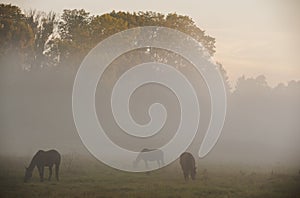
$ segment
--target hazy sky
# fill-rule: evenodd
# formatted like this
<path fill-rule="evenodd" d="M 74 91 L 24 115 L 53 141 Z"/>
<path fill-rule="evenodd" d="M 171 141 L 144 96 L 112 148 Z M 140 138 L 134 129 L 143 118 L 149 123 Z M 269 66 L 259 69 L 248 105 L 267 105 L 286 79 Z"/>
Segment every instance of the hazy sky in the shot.
<path fill-rule="evenodd" d="M 71 0 L 53 0 L 49 1 L 33 0 L 4 0 L 5 3 L 11 3 L 19 6 L 23 9 L 35 9 L 43 11 L 53 11 L 61 13 L 63 9 L 69 9 L 82 8 L 94 14 L 102 14 L 113 10 L 132 11 L 153 11 L 165 13 L 174 12 L 192 17 L 199 27 L 203 29 L 211 36 L 216 38 L 217 44 L 217 52 L 214 59 L 223 64 L 228 73 L 230 80 L 234 82 L 240 75 L 251 76 L 256 76 L 263 73 L 267 78 L 268 82 L 273 86 L 280 82 L 285 82 L 293 79 L 300 80 L 300 62 L 299 58 L 300 46 L 300 1 L 294 0 L 288 0 L 284 1 L 276 0 L 225 0 L 212 0 L 208 1 L 196 0 L 173 1 L 169 0 L 153 0 L 149 1 L 135 0 L 118 1 L 96 0 L 85 1 Z"/>

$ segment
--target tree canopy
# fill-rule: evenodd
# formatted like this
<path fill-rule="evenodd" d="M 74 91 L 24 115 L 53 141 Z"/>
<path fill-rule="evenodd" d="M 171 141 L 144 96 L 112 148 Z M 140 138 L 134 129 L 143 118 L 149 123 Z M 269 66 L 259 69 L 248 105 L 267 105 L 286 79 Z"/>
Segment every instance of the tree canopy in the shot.
<path fill-rule="evenodd" d="M 88 52 L 98 43 L 109 36 L 118 32 L 131 28 L 143 26 L 160 26 L 172 28 L 188 34 L 201 43 L 212 56 L 215 52 L 215 39 L 205 34 L 205 31 L 200 29 L 190 17 L 172 13 L 165 15 L 161 13 L 151 12 L 118 12 L 114 11 L 100 15 L 92 15 L 88 12 L 82 9 L 64 10 L 60 17 L 53 12 L 47 13 L 36 11 L 32 11 L 24 13 L 16 6 L 9 4 L 0 4 L 0 44 L 1 48 L 0 50 L 1 56 L 12 52 L 18 54 L 22 59 L 23 63 L 27 68 L 42 67 L 52 65 L 67 65 L 73 67 L 77 67 Z"/>

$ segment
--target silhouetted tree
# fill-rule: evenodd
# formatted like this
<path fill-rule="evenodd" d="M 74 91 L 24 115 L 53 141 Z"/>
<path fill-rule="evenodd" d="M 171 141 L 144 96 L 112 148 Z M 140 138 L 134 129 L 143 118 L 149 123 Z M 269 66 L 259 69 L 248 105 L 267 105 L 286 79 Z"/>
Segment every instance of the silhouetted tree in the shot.
<path fill-rule="evenodd" d="M 32 30 L 28 24 L 25 16 L 18 7 L 10 4 L 6 5 L 7 4 L 0 4 L 0 55 L 2 58 L 9 55 L 13 54 L 17 56 L 16 59 L 21 58 L 23 63 L 26 63 L 28 60 L 28 55 L 29 57 L 28 51 L 31 51 L 32 47 L 34 43 L 34 34 Z"/>

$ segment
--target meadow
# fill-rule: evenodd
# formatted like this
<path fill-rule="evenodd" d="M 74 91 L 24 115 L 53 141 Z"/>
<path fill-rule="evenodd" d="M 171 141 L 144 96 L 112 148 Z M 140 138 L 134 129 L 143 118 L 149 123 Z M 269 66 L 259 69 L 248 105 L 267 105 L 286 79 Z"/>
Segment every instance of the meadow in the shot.
<path fill-rule="evenodd" d="M 0 176 L 0 197 L 28 197 L 32 198 L 49 197 L 100 198 L 130 197 L 135 198 L 152 198 L 156 197 L 175 198 L 199 198 L 203 197 L 208 198 L 225 198 L 244 197 L 242 198 L 269 197 L 275 198 L 284 197 L 288 197 L 295 198 L 300 197 L 300 175 L 296 172 L 284 172 L 256 171 L 248 169 L 210 164 L 198 164 L 198 169 L 196 181 L 184 181 L 180 167 L 177 161 L 170 165 L 159 170 L 148 173 L 129 173 L 113 169 L 102 164 L 95 159 L 91 158 L 71 158 L 65 157 L 61 165 L 60 176 L 60 180 L 58 183 L 54 178 L 50 181 L 39 182 L 38 172 L 35 170 L 32 179 L 27 183 L 23 183 L 24 169 L 24 161 L 28 161 L 28 158 L 13 158 L 1 157 Z M 48 169 L 45 169 L 45 177 L 48 178 Z"/>

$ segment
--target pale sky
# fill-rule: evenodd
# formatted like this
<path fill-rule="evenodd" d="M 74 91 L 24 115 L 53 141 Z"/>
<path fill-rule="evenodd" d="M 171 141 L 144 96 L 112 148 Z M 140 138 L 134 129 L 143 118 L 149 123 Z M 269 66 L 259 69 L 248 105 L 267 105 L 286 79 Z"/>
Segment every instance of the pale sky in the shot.
<path fill-rule="evenodd" d="M 182 1 L 168 0 L 153 0 L 149 1 L 137 0 L 122 0 L 118 1 L 114 0 L 87 0 L 83 1 L 73 0 L 53 0 L 49 1 L 35 0 L 4 0 L 3 3 L 10 3 L 18 6 L 25 10 L 34 9 L 42 11 L 54 11 L 62 14 L 62 9 L 84 9 L 92 14 L 98 14 L 100 15 L 113 10 L 120 11 L 151 11 L 160 12 L 166 14 L 172 12 L 190 16 L 201 29 L 205 30 L 208 34 L 216 39 L 216 51 L 215 60 L 222 63 L 228 74 L 232 83 L 239 77 L 243 75 L 247 77 L 254 77 L 261 74 L 265 75 L 270 85 L 273 86 L 280 82 L 286 82 L 292 80 L 300 80 L 300 37 L 300 1 L 294 0 L 212 0 L 203 1 L 201 0 L 186 0 Z"/>

